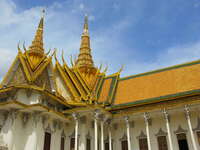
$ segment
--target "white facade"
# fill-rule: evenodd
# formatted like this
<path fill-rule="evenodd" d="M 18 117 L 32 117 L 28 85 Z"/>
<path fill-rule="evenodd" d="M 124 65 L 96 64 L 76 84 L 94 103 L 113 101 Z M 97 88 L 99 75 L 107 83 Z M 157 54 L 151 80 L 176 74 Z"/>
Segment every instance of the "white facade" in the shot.
<path fill-rule="evenodd" d="M 24 109 L 20 109 L 8 108 L 1 107 L 2 111 L 1 112 L 1 145 L 8 148 L 10 150 L 43 150 L 44 144 L 44 132 L 51 132 L 51 150 L 60 150 L 61 138 L 62 136 L 65 137 L 65 144 L 64 146 L 66 150 L 70 150 L 70 139 L 76 137 L 75 128 L 75 120 L 72 118 L 67 121 L 63 121 L 50 115 L 48 115 L 44 112 L 33 111 L 27 112 L 29 111 L 24 112 Z M 127 135 L 129 131 L 130 139 L 130 150 L 139 150 L 139 139 L 142 136 L 147 135 L 146 125 L 144 115 L 144 113 L 130 114 L 129 113 L 128 117 L 125 116 L 114 118 L 113 117 L 110 123 L 106 120 L 111 118 L 108 118 L 103 113 L 99 112 L 99 116 L 93 116 L 95 115 L 94 111 L 89 111 L 85 112 L 80 112 L 77 117 L 78 117 L 78 150 L 86 150 L 86 139 L 89 138 L 91 142 L 91 149 L 95 149 L 95 140 L 97 137 L 95 137 L 95 119 L 97 119 L 97 126 L 96 130 L 98 134 L 97 147 L 102 150 L 102 143 L 101 130 L 102 126 L 100 126 L 103 120 L 104 126 L 104 130 L 103 134 L 104 143 L 109 141 L 109 131 L 111 127 L 112 142 L 113 150 L 122 150 L 121 142 L 123 138 L 128 140 Z M 167 142 L 168 148 L 170 150 L 169 139 L 171 138 L 173 147 L 173 150 L 179 150 L 178 141 L 176 135 L 180 133 L 185 133 L 187 138 L 187 142 L 190 150 L 194 150 L 194 144 L 200 150 L 200 147 L 196 131 L 200 130 L 200 119 L 198 123 L 200 109 L 198 105 L 189 107 L 190 118 L 193 131 L 190 135 L 189 125 L 186 117 L 185 108 L 183 107 L 179 107 L 168 110 L 169 118 L 169 124 L 171 135 L 172 136 L 168 138 L 168 132 L 166 124 L 166 120 L 164 114 L 162 110 L 154 111 L 148 113 L 149 119 L 148 121 L 149 125 L 149 137 L 150 145 L 152 150 L 158 150 L 158 143 L 157 138 L 158 134 L 162 135 L 167 137 Z M 194 143 L 192 141 L 192 133 L 194 137 Z M 128 122 L 129 126 L 126 126 Z M 129 130 L 126 129 L 129 127 Z"/>

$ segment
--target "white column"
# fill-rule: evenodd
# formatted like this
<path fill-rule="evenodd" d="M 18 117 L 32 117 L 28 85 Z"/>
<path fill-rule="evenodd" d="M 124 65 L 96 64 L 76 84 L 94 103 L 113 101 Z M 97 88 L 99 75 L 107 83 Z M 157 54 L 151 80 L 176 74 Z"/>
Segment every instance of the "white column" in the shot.
<path fill-rule="evenodd" d="M 13 146 L 15 141 L 16 136 L 17 136 L 19 135 L 15 135 L 14 132 L 16 129 L 16 124 L 15 124 L 17 117 L 18 113 L 17 110 L 11 109 L 9 113 L 8 112 L 8 117 L 9 123 L 8 124 L 10 129 L 12 129 L 8 131 L 8 135 L 7 135 L 9 140 L 8 143 L 8 148 L 12 150 L 13 150 Z"/>
<path fill-rule="evenodd" d="M 104 150 L 104 122 L 102 118 L 101 123 L 101 150 Z"/>
<path fill-rule="evenodd" d="M 73 115 L 75 122 L 75 150 L 78 150 L 78 131 L 79 123 L 78 118 L 78 114 L 74 113 L 71 115 Z"/>
<path fill-rule="evenodd" d="M 95 133 L 94 131 L 95 135 L 95 139 L 93 140 L 95 140 L 94 147 L 95 145 L 95 150 L 98 150 L 98 114 L 99 116 L 98 112 L 95 112 L 94 121 L 94 127 Z"/>
<path fill-rule="evenodd" d="M 108 127 L 108 131 L 109 143 L 109 150 L 112 150 L 112 135 L 111 131 L 112 127 L 111 129 L 112 126 L 111 125 L 112 120 L 110 119 L 107 120 Z"/>
<path fill-rule="evenodd" d="M 151 150 L 151 145 L 150 138 L 149 125 L 149 121 L 150 119 L 148 114 L 146 113 L 144 113 L 144 116 L 146 127 L 147 140 L 148 144 L 148 150 Z"/>
<path fill-rule="evenodd" d="M 127 130 L 127 136 L 128 146 L 128 150 L 131 150 L 131 146 L 130 133 L 130 129 L 129 118 L 127 117 L 125 117 L 126 126 Z"/>
<path fill-rule="evenodd" d="M 109 134 L 108 132 L 109 136 L 109 150 L 112 150 L 112 140 L 111 129 L 111 125 L 109 128 Z"/>
<path fill-rule="evenodd" d="M 171 150 L 175 149 L 173 147 L 172 140 L 171 131 L 169 123 L 169 115 L 167 111 L 165 109 L 163 112 L 166 123 L 166 125 L 168 137 L 170 150 Z"/>
<path fill-rule="evenodd" d="M 195 142 L 195 137 L 192 127 L 190 115 L 189 107 L 186 105 L 185 108 L 185 112 L 188 125 L 191 137 L 192 141 L 192 145 L 194 150 L 198 150 L 196 140 Z"/>

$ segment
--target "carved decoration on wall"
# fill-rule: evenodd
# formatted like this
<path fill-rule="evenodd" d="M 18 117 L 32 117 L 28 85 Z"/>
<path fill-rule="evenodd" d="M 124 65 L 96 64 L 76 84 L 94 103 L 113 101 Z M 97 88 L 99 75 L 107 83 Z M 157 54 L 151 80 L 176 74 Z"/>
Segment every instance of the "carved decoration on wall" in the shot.
<path fill-rule="evenodd" d="M 141 131 L 139 136 L 137 136 L 137 139 L 143 139 L 148 137 L 143 133 L 145 132 Z"/>
<path fill-rule="evenodd" d="M 197 127 L 192 130 L 194 131 L 200 131 L 200 118 L 198 116 L 197 121 Z"/>
<path fill-rule="evenodd" d="M 156 135 L 155 133 L 155 136 L 167 136 L 167 132 L 164 132 L 161 127 Z"/>
<path fill-rule="evenodd" d="M 184 130 L 181 126 L 182 125 L 179 125 L 177 130 L 173 132 L 176 134 L 186 133 L 187 131 L 188 130 Z"/>
<path fill-rule="evenodd" d="M 11 125 L 13 125 L 15 120 L 17 117 L 18 113 L 16 109 L 11 109 L 9 113 L 9 116 L 11 120 Z"/>
<path fill-rule="evenodd" d="M 52 135 L 53 132 L 50 126 L 50 124 L 48 124 L 46 130 L 45 128 L 45 132 L 51 133 Z"/>
<path fill-rule="evenodd" d="M 22 113 L 22 124 L 24 128 L 28 122 L 29 118 L 30 118 L 30 114 L 26 113 Z"/>
<path fill-rule="evenodd" d="M 126 141 L 127 140 L 127 136 L 124 132 L 124 136 L 123 134 L 122 138 L 118 139 L 121 141 Z"/>
<path fill-rule="evenodd" d="M 67 138 L 66 137 L 64 130 L 62 130 L 61 137 Z"/>
<path fill-rule="evenodd" d="M 86 136 L 86 139 L 91 139 L 92 138 L 89 131 L 88 132 Z"/>
<path fill-rule="evenodd" d="M 35 111 L 37 112 L 33 112 L 32 114 L 34 125 L 35 129 L 36 128 L 38 123 L 39 123 L 41 117 L 40 114 L 42 113 Z"/>

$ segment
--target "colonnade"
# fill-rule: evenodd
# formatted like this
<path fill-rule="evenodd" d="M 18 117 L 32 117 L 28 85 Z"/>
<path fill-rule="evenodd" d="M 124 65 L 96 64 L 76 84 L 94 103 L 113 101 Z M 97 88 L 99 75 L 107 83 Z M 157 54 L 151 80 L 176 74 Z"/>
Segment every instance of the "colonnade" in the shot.
<path fill-rule="evenodd" d="M 94 150 L 98 150 L 98 146 L 99 146 L 98 142 L 98 138 L 99 134 L 101 138 L 100 139 L 101 150 L 105 150 L 104 135 L 104 126 L 105 124 L 108 125 L 108 134 L 109 140 L 108 138 L 109 146 L 109 150 L 112 150 L 112 137 L 111 126 L 111 122 L 110 120 L 108 121 L 104 119 L 99 117 L 100 113 L 96 112 L 94 114 Z M 186 105 L 184 108 L 184 110 L 186 118 L 189 131 L 191 137 L 192 145 L 192 146 L 194 150 L 198 150 L 198 145 L 195 139 L 195 135 L 192 126 L 191 119 L 191 115 L 189 107 Z M 165 109 L 163 109 L 162 114 L 163 112 L 163 117 L 165 121 L 165 125 L 167 130 L 167 136 L 169 143 L 168 142 L 169 150 L 173 150 L 175 149 L 173 145 L 172 138 L 172 136 L 170 124 L 170 117 L 168 111 Z M 144 118 L 146 134 L 147 140 L 148 150 L 152 150 L 151 140 L 150 131 L 151 121 L 150 114 L 146 112 L 144 114 Z M 130 121 L 130 120 L 128 116 L 124 116 L 124 121 L 126 125 L 126 132 L 127 138 L 128 150 L 133 150 L 131 143 Z M 75 150 L 78 150 L 78 120 L 76 116 L 77 115 L 73 115 L 75 120 Z M 98 130 L 98 124 L 100 124 L 100 132 L 101 130 L 100 134 Z"/>

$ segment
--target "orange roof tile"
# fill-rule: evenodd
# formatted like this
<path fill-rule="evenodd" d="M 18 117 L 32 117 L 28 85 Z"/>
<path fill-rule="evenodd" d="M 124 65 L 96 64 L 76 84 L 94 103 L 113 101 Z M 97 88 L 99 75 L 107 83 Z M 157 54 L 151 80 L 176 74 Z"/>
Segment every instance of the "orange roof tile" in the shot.
<path fill-rule="evenodd" d="M 102 89 L 99 97 L 98 102 L 105 102 L 107 99 L 109 92 L 112 81 L 112 78 L 107 78 L 109 79 L 105 79 L 103 83 Z"/>
<path fill-rule="evenodd" d="M 192 62 L 185 64 L 179 65 L 168 68 L 163 69 L 146 73 L 120 79 L 118 83 L 117 91 L 115 96 L 115 100 L 114 104 L 120 104 L 132 102 L 146 99 L 158 97 L 188 91 L 199 89 L 200 89 L 200 61 L 194 61 L 196 62 Z M 107 94 L 106 92 L 103 93 Z"/>

